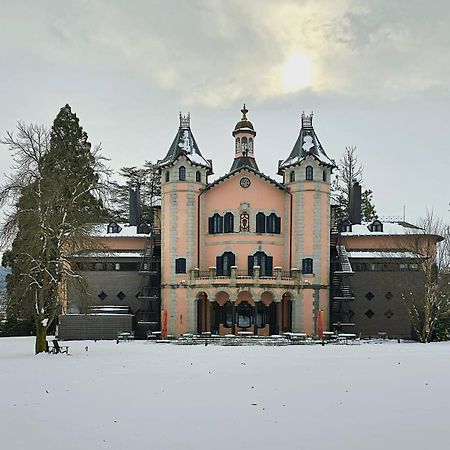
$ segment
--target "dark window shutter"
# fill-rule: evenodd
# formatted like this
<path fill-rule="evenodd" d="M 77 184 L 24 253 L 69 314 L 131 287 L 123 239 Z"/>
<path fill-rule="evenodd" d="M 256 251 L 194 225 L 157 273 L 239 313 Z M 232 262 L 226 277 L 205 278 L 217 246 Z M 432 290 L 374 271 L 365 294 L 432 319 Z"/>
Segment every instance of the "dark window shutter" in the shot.
<path fill-rule="evenodd" d="M 221 216 L 219 216 L 218 221 L 218 231 L 219 233 L 223 233 L 223 217 Z"/>
<path fill-rule="evenodd" d="M 250 256 L 248 256 L 248 274 L 249 276 L 253 276 L 254 257 L 253 255 L 252 255 Z"/>
<path fill-rule="evenodd" d="M 216 259 L 216 275 L 218 276 L 222 276 L 223 274 L 223 261 L 222 256 L 217 256 Z"/>
<path fill-rule="evenodd" d="M 214 234 L 213 217 L 209 217 L 211 218 L 208 218 L 208 224 L 209 234 Z"/>
<path fill-rule="evenodd" d="M 266 217 L 264 213 L 260 212 L 256 214 L 256 232 L 259 233 L 264 233 L 265 231 L 266 221 Z"/>
<path fill-rule="evenodd" d="M 230 212 L 229 212 L 225 214 L 224 219 L 224 233 L 232 233 L 234 230 L 234 217 L 232 213 Z"/>
<path fill-rule="evenodd" d="M 235 259 L 235 255 L 232 253 L 230 253 L 230 267 L 235 266 L 236 264 Z"/>
<path fill-rule="evenodd" d="M 281 219 L 282 218 L 278 217 L 276 219 L 276 227 L 275 232 L 276 234 L 280 234 L 281 232 Z"/>
<path fill-rule="evenodd" d="M 273 272 L 273 257 L 271 256 L 267 256 L 266 259 L 266 267 L 265 276 L 272 276 Z"/>

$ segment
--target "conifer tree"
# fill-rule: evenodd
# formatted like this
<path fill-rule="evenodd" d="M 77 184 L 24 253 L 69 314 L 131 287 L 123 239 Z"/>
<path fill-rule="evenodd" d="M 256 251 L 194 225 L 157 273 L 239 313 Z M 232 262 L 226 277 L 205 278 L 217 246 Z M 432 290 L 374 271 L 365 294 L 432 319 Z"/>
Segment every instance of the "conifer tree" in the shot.
<path fill-rule="evenodd" d="M 7 239 L 16 233 L 8 259 L 12 268 L 8 283 L 8 302 L 20 303 L 23 309 L 29 308 L 33 313 L 36 326 L 36 353 L 45 351 L 47 330 L 64 303 L 66 285 L 69 278 L 80 278 L 70 267 L 70 253 L 89 246 L 91 224 L 103 220 L 106 213 L 101 199 L 103 191 L 100 175 L 106 171 L 97 149 L 92 150 L 86 134 L 80 126 L 79 121 L 69 105 L 65 105 L 58 114 L 49 133 L 41 127 L 19 125 L 17 138 L 10 132 L 2 142 L 8 145 L 13 152 L 16 162 L 15 171 L 0 193 L 0 202 L 18 198 L 13 211 L 2 230 L 3 237 Z"/>
<path fill-rule="evenodd" d="M 341 220 L 350 216 L 350 198 L 352 186 L 356 182 L 363 185 L 363 169 L 362 165 L 358 163 L 355 146 L 347 146 L 345 152 L 339 163 L 337 173 L 331 187 L 332 191 L 332 196 L 338 205 L 336 213 L 336 219 Z M 373 203 L 373 191 L 369 189 L 364 189 L 361 194 L 361 203 L 362 219 L 366 221 L 374 221 L 377 217 L 375 207 Z"/>

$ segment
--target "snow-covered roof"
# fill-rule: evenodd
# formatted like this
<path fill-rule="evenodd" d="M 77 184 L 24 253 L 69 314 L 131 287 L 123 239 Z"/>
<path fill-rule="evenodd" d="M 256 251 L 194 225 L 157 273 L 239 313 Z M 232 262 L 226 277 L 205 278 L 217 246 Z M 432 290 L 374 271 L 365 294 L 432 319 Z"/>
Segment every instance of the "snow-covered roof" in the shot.
<path fill-rule="evenodd" d="M 411 252 L 403 252 L 381 251 L 347 251 L 349 258 L 354 259 L 372 259 L 377 258 L 386 259 L 416 259 L 421 256 Z"/>
<path fill-rule="evenodd" d="M 342 232 L 341 235 L 344 236 L 357 236 L 376 235 L 380 236 L 395 235 L 406 235 L 423 234 L 423 230 L 413 225 L 406 222 L 383 223 L 383 231 L 370 231 L 369 226 L 373 222 L 364 222 L 361 224 L 352 224 L 352 232 Z"/>
<path fill-rule="evenodd" d="M 222 182 L 240 172 L 246 170 L 256 175 L 274 185 L 281 190 L 288 191 L 288 188 L 282 184 L 279 183 L 268 176 L 259 171 L 252 167 L 247 165 L 245 165 L 238 168 L 219 178 L 213 182 L 207 185 L 204 189 L 204 191 L 208 190 L 212 188 L 216 185 Z"/>
<path fill-rule="evenodd" d="M 137 225 L 130 225 L 127 223 L 117 223 L 118 227 L 118 232 L 112 232 L 108 233 L 108 227 L 113 223 L 103 223 L 101 224 L 97 224 L 93 226 L 91 234 L 95 237 L 109 237 L 107 238 L 124 237 L 130 238 L 139 237 L 148 237 L 150 233 L 139 233 Z"/>
<path fill-rule="evenodd" d="M 165 157 L 161 160 L 157 161 L 157 166 L 162 167 L 173 164 L 181 155 L 187 156 L 185 157 L 195 165 L 199 165 L 208 169 L 208 174 L 212 174 L 212 161 L 204 158 L 201 153 L 190 128 L 190 115 L 184 117 L 180 115 L 180 126 L 172 144 L 169 149 Z"/>
<path fill-rule="evenodd" d="M 282 170 L 298 163 L 305 159 L 308 156 L 312 156 L 322 164 L 331 167 L 336 167 L 336 162 L 328 157 L 317 136 L 312 125 L 312 121 L 313 115 L 306 116 L 303 112 L 302 117 L 302 124 L 299 136 L 288 158 L 284 161 L 280 161 L 279 166 L 279 174 L 282 174 Z"/>
<path fill-rule="evenodd" d="M 73 257 L 82 258 L 115 258 L 113 259 L 122 258 L 142 258 L 143 254 L 143 251 L 139 251 L 131 252 L 132 251 L 124 252 L 99 251 L 97 252 L 79 252 L 72 255 Z"/>

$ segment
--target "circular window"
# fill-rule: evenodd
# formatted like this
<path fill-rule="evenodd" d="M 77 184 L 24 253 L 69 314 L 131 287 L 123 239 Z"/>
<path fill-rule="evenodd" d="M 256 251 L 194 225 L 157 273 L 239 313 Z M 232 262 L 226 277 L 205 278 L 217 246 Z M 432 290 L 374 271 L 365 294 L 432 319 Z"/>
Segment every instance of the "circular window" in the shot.
<path fill-rule="evenodd" d="M 251 182 L 249 178 L 245 177 L 244 177 L 240 179 L 240 183 L 241 187 L 246 188 L 248 188 L 250 186 Z"/>

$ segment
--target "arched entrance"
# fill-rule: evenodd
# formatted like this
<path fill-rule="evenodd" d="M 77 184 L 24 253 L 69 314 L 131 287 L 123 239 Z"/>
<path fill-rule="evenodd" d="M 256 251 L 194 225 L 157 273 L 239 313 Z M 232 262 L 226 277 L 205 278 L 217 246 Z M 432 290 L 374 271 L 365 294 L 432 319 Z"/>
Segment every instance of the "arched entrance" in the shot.
<path fill-rule="evenodd" d="M 284 293 L 281 300 L 280 307 L 280 315 L 279 320 L 280 332 L 292 332 L 292 297 L 290 293 Z"/>

